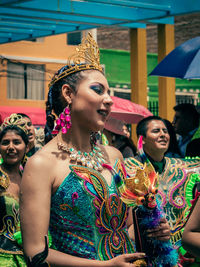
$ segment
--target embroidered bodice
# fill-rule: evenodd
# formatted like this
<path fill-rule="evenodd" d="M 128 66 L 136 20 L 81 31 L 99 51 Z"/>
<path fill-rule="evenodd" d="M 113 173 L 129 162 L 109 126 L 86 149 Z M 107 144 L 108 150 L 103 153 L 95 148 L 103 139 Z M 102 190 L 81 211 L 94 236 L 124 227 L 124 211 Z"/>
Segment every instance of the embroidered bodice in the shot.
<path fill-rule="evenodd" d="M 13 234 L 17 231 L 19 231 L 19 203 L 18 199 L 9 194 L 5 193 L 1 193 L 0 196 L 0 235 L 4 235 L 10 239 L 13 240 Z"/>
<path fill-rule="evenodd" d="M 196 159 L 191 160 L 187 160 L 174 158 L 169 158 L 165 157 L 166 163 L 163 172 L 159 176 L 159 184 L 157 198 L 163 208 L 171 228 L 171 236 L 172 242 L 178 246 L 181 246 L 182 228 L 186 220 L 187 215 L 189 211 L 189 207 L 191 206 L 190 200 L 192 199 L 193 188 L 196 182 L 200 181 L 196 178 L 191 176 L 191 174 L 196 173 L 200 173 L 200 161 Z M 128 158 L 125 162 L 126 169 L 129 175 L 134 175 L 136 167 L 142 168 L 143 167 L 142 163 L 137 160 L 133 158 Z"/>
<path fill-rule="evenodd" d="M 52 237 L 53 248 L 60 251 L 83 258 L 94 259 L 107 260 L 124 253 L 130 253 L 134 252 L 133 245 L 128 236 L 126 226 L 126 222 L 128 214 L 128 207 L 122 202 L 118 196 L 114 181 L 109 186 L 102 175 L 98 172 L 89 168 L 75 165 L 70 166 L 71 172 L 65 179 L 51 199 L 51 203 L 50 226 L 49 230 Z M 122 175 L 124 174 L 119 161 L 115 165 L 115 169 Z"/>

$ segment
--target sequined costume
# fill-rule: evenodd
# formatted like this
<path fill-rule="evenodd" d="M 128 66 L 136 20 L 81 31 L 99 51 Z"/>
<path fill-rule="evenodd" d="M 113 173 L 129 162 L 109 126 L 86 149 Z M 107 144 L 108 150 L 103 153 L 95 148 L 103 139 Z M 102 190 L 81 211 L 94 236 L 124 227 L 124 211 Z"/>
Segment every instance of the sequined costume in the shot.
<path fill-rule="evenodd" d="M 128 214 L 128 207 L 120 200 L 113 178 L 110 186 L 108 185 L 103 176 L 98 172 L 92 169 L 82 166 L 70 165 L 71 172 L 65 179 L 51 199 L 50 228 L 49 228 L 52 239 L 52 248 L 76 256 L 90 259 L 107 260 L 124 253 L 130 253 L 134 252 L 134 247 L 127 233 L 126 222 Z M 115 165 L 115 169 L 124 176 L 121 164 L 118 160 Z"/>
<path fill-rule="evenodd" d="M 0 194 L 0 266 L 9 267 L 17 267 L 21 266 L 22 267 L 26 266 L 26 264 L 23 257 L 23 253 L 21 248 L 18 245 L 13 237 L 14 233 L 19 230 L 19 200 L 13 196 L 5 192 L 1 193 Z"/>
<path fill-rule="evenodd" d="M 193 173 L 200 173 L 200 159 L 187 159 L 169 158 L 165 157 L 165 161 L 164 170 L 159 175 L 159 190 L 157 195 L 158 199 L 166 214 L 171 230 L 171 239 L 173 243 L 179 248 L 181 247 L 181 239 L 183 230 L 182 228 L 184 224 L 191 205 L 190 200 L 192 200 L 193 188 L 196 182 L 200 182 L 198 176 L 192 176 Z M 138 160 L 134 158 L 130 158 L 125 160 L 125 165 L 128 175 L 134 175 L 136 167 L 142 168 L 143 164 Z"/>

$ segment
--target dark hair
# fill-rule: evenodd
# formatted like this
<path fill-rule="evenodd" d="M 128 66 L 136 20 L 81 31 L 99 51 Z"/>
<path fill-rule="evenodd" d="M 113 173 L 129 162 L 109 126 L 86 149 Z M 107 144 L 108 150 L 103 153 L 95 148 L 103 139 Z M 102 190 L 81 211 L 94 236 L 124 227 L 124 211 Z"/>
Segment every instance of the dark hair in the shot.
<path fill-rule="evenodd" d="M 31 122 L 31 119 L 27 114 L 21 113 L 17 113 L 17 115 L 20 115 L 24 118 L 28 118 Z"/>
<path fill-rule="evenodd" d="M 46 116 L 45 135 L 45 143 L 46 143 L 52 139 L 52 136 L 51 131 L 53 130 L 55 117 L 52 113 L 52 111 L 58 116 L 63 110 L 66 105 L 62 99 L 61 93 L 61 89 L 64 84 L 68 84 L 75 94 L 77 90 L 77 86 L 80 82 L 80 81 L 84 79 L 84 73 L 89 72 L 94 70 L 90 70 L 85 70 L 79 71 L 62 78 L 54 83 L 54 84 L 50 87 L 48 95 L 48 99 L 46 102 Z M 65 66 L 60 69 L 56 74 L 57 75 L 61 74 L 63 72 L 69 67 Z"/>
<path fill-rule="evenodd" d="M 196 109 L 195 105 L 194 105 L 190 103 L 182 103 L 177 105 L 172 108 L 176 111 L 180 112 L 183 117 L 187 120 L 189 119 L 192 124 L 195 128 L 199 126 L 199 114 L 197 110 Z"/>
<path fill-rule="evenodd" d="M 170 138 L 170 140 L 168 149 L 165 153 L 165 154 L 169 152 L 174 153 L 172 154 L 177 154 L 181 156 L 176 135 L 174 128 L 172 124 L 169 120 L 165 119 L 164 118 L 165 124 L 166 125 Z"/>
<path fill-rule="evenodd" d="M 142 136 L 146 137 L 146 135 L 148 127 L 149 122 L 153 121 L 154 120 L 162 121 L 165 125 L 167 128 L 166 122 L 165 124 L 165 120 L 158 116 L 151 116 L 147 117 L 143 119 L 137 124 L 136 131 L 137 137 Z"/>
<path fill-rule="evenodd" d="M 5 134 L 9 131 L 13 131 L 22 138 L 26 146 L 27 146 L 29 142 L 28 135 L 20 128 L 15 125 L 9 125 L 5 127 L 0 133 L 0 143 Z"/>

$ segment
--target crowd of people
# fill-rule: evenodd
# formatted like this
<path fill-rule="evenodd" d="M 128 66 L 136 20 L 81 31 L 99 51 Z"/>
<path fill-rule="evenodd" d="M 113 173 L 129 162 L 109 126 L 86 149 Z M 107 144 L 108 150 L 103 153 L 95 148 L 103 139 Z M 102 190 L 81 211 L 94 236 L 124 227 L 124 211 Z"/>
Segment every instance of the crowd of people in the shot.
<path fill-rule="evenodd" d="M 155 116 L 146 117 L 137 124 L 136 132 L 138 139 L 142 136 L 142 151 L 131 141 L 129 129 L 125 123 L 119 123 L 117 128 L 107 123 L 113 102 L 109 94 L 109 86 L 100 64 L 98 47 L 89 33 L 69 63 L 56 72 L 50 83 L 46 108 L 47 120 L 45 128 L 36 135 L 30 117 L 22 113 L 12 114 L 2 122 L 0 133 L 0 153 L 1 157 L 0 174 L 0 266 L 37 266 L 96 267 L 157 266 L 154 262 L 150 262 L 144 251 L 138 251 L 135 242 L 133 210 L 121 196 L 119 181 L 123 181 L 126 187 L 129 179 L 135 177 L 135 187 L 141 177 L 146 177 L 146 163 L 154 170 L 158 183 L 155 190 L 151 186 L 151 192 L 156 199 L 156 203 L 163 211 L 164 217 L 160 218 L 156 226 L 147 225 L 147 235 L 150 241 L 155 240 L 164 246 L 170 243 L 179 255 L 174 265 L 162 263 L 158 266 L 200 266 L 200 243 L 199 239 L 200 221 L 198 217 L 200 188 L 200 136 L 199 115 L 193 104 L 180 104 L 174 107 L 175 115 L 172 123 L 165 119 Z M 89 62 L 79 63 L 85 53 L 89 53 Z M 125 191 L 128 200 L 135 194 Z M 147 194 L 143 198 L 149 201 Z"/>

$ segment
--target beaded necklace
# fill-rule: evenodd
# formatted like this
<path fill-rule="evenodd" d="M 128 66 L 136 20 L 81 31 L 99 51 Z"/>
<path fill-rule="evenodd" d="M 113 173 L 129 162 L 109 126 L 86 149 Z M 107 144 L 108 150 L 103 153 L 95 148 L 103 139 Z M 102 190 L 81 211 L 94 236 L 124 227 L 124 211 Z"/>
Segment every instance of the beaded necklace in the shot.
<path fill-rule="evenodd" d="M 103 169 L 102 164 L 107 162 L 106 161 L 104 157 L 104 154 L 101 149 L 97 146 L 93 146 L 93 148 L 91 152 L 83 152 L 79 150 L 79 151 L 72 147 L 68 147 L 68 146 L 60 142 L 57 142 L 58 149 L 68 153 L 71 161 L 73 161 L 77 163 L 77 165 L 80 165 L 85 166 L 89 168 L 91 168 L 97 171 L 102 171 Z"/>

